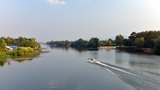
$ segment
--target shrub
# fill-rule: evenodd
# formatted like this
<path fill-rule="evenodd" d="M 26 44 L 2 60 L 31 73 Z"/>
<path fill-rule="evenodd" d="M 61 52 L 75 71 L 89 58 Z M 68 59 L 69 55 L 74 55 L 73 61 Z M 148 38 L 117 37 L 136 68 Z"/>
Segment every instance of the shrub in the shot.
<path fill-rule="evenodd" d="M 34 53 L 35 51 L 33 48 L 29 47 L 19 47 L 17 50 L 17 55 L 20 56 L 28 55 Z"/>
<path fill-rule="evenodd" d="M 22 50 L 18 50 L 17 53 L 18 56 L 24 56 L 24 52 Z"/>
<path fill-rule="evenodd" d="M 17 50 L 15 50 L 12 52 L 12 56 L 17 56 Z"/>
<path fill-rule="evenodd" d="M 0 57 L 14 56 L 20 56 L 29 55 L 36 52 L 35 51 L 33 48 L 29 47 L 20 47 L 16 49 L 11 51 L 0 52 Z"/>
<path fill-rule="evenodd" d="M 8 55 L 4 52 L 0 52 L 0 57 L 2 58 L 7 56 Z"/>

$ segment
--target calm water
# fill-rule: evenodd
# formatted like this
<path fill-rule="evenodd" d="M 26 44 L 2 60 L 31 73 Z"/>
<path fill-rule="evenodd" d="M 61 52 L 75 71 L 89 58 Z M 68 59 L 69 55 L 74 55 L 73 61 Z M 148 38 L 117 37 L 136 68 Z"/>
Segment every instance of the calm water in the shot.
<path fill-rule="evenodd" d="M 15 61 L 11 59 L 7 60 L 11 63 L 6 62 L 4 66 L 1 63 L 0 72 L 0 90 L 160 90 L 160 60 L 160 56 L 143 54 L 128 53 L 128 52 L 114 50 L 108 49 L 100 49 L 96 51 L 86 51 L 77 50 L 69 48 L 70 49 L 60 48 L 51 48 L 47 46 L 42 46 L 47 48 L 51 52 L 42 54 L 36 57 L 31 60 L 26 60 L 19 62 Z M 86 58 L 90 57 L 100 61 L 103 65 L 97 64 L 93 64 L 86 62 Z"/>

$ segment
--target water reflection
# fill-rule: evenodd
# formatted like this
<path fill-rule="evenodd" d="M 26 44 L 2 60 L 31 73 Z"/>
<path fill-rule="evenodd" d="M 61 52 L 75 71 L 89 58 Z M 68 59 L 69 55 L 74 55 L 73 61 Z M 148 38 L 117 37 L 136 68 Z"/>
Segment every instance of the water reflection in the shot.
<path fill-rule="evenodd" d="M 59 79 L 55 80 L 56 79 L 49 81 L 48 86 L 49 90 L 57 89 L 58 88 L 65 88 L 66 83 L 66 79 Z"/>
<path fill-rule="evenodd" d="M 97 51 L 91 51 L 90 56 L 95 59 L 98 59 L 99 57 L 99 52 Z"/>
<path fill-rule="evenodd" d="M 127 60 L 128 58 L 126 54 L 128 53 L 124 53 L 126 52 L 120 50 L 116 50 L 115 57 L 115 63 L 121 65 L 125 63 L 127 63 L 125 62 L 129 60 Z"/>
<path fill-rule="evenodd" d="M 34 57 L 35 58 L 38 58 L 40 54 L 41 53 L 37 53 L 37 54 L 30 56 L 23 56 L 19 57 L 5 58 L 1 58 L 0 61 L 0 66 L 2 67 L 7 63 L 9 65 L 11 65 L 12 61 L 21 63 L 27 61 L 32 61 Z"/>
<path fill-rule="evenodd" d="M 129 54 L 129 52 L 116 50 L 115 57 L 115 64 L 120 65 L 127 65 L 128 68 L 128 66 L 130 67 L 142 70 L 149 69 L 158 69 L 156 70 L 160 69 L 160 63 L 159 56 L 150 54 L 138 53 L 134 53 L 130 52 Z"/>
<path fill-rule="evenodd" d="M 96 62 L 95 64 L 106 68 L 106 70 L 107 70 L 112 73 L 112 74 L 116 76 L 126 83 L 130 85 L 138 90 L 159 90 L 160 88 L 160 76 L 155 74 L 142 71 L 132 70 L 134 69 L 129 69 L 122 67 L 116 66 L 108 63 L 102 62 Z"/>
<path fill-rule="evenodd" d="M 32 61 L 33 59 L 33 57 L 23 57 L 19 58 L 12 58 L 13 61 L 21 63 L 28 61 Z"/>
<path fill-rule="evenodd" d="M 122 54 L 121 56 L 119 52 L 118 55 L 116 51 L 115 58 L 115 62 L 116 64 L 120 64 L 120 65 L 123 63 L 122 58 L 121 60 Z"/>
<path fill-rule="evenodd" d="M 27 61 L 31 61 L 35 58 L 39 58 L 40 56 L 40 54 L 48 53 L 50 51 L 46 48 L 42 48 L 41 51 L 35 54 L 27 56 L 20 56 L 8 58 L 0 58 L 0 66 L 3 67 L 7 62 L 8 66 L 9 64 L 10 66 L 12 61 L 22 63 Z"/>
<path fill-rule="evenodd" d="M 129 61 L 129 65 L 133 67 L 145 68 L 152 69 L 159 69 L 160 68 L 160 64 L 156 63 L 147 62 L 141 61 Z"/>
<path fill-rule="evenodd" d="M 160 72 L 160 62 L 159 64 L 160 60 L 159 62 L 159 56 L 155 55 L 147 54 L 129 54 L 130 58 L 128 61 L 128 65 L 136 69 L 143 70 L 147 70 L 152 71 L 152 72 L 157 70 L 158 71 Z"/>
<path fill-rule="evenodd" d="M 61 47 L 49 45 L 46 45 L 50 48 L 53 49 L 57 49 L 67 51 L 70 49 L 74 50 L 78 52 L 92 51 L 99 51 L 99 49 L 97 48 L 78 48 L 68 47 L 64 47 L 66 46 Z"/>
<path fill-rule="evenodd" d="M 54 46 L 50 45 L 46 45 L 52 49 L 58 49 L 66 51 L 70 50 L 68 49 L 70 48 L 66 46 L 62 47 Z"/>
<path fill-rule="evenodd" d="M 70 49 L 74 50 L 78 52 L 82 52 L 87 51 L 89 50 L 85 48 L 72 48 Z"/>
<path fill-rule="evenodd" d="M 0 66 L 3 67 L 7 62 L 8 64 L 9 65 L 10 65 L 10 61 L 9 61 L 5 58 L 0 58 Z"/>

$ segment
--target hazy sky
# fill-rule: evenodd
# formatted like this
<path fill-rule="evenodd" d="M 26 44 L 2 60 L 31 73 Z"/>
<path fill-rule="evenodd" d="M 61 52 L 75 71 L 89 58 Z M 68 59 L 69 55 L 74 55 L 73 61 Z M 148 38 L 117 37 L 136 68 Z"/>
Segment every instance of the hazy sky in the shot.
<path fill-rule="evenodd" d="M 0 37 L 4 36 L 5 37 L 9 36 L 15 38 L 20 36 L 29 38 L 34 37 L 39 41 L 64 40 L 76 40 L 82 38 L 87 40 L 93 37 L 97 37 L 101 39 L 107 39 L 111 37 L 114 37 L 119 34 L 126 35 L 130 35 L 132 31 L 138 32 L 148 30 L 160 30 L 160 0 L 0 0 Z"/>

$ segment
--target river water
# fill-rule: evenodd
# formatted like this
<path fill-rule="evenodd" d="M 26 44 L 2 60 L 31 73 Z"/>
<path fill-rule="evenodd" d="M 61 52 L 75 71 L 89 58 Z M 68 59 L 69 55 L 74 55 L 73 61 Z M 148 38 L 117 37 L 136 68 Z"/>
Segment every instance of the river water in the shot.
<path fill-rule="evenodd" d="M 42 46 L 46 48 L 51 52 L 40 54 L 40 55 L 28 60 L 19 61 L 8 59 L 6 63 L 1 64 L 0 71 L 0 90 L 160 90 L 160 56 L 147 54 L 138 53 L 131 53 L 123 51 L 119 51 L 114 49 L 110 49 L 88 50 L 78 50 L 70 48 L 53 48 L 55 47 L 50 48 L 49 46 L 44 45 Z M 89 57 L 99 60 L 100 63 L 90 63 L 85 60 Z"/>

